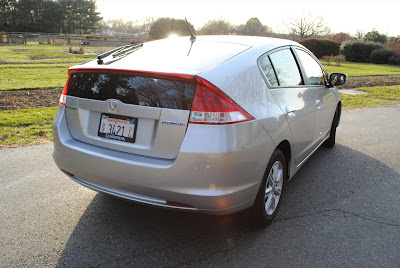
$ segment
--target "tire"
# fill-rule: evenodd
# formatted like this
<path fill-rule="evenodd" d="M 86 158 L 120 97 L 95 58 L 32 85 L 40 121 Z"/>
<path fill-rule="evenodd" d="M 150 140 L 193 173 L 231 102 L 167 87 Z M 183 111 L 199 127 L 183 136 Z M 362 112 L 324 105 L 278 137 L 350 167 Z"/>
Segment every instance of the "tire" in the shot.
<path fill-rule="evenodd" d="M 267 168 L 254 204 L 251 209 L 251 213 L 252 223 L 256 226 L 260 227 L 265 226 L 271 223 L 275 217 L 279 208 L 280 202 L 282 195 L 283 186 L 284 182 L 287 178 L 287 166 L 285 158 L 282 152 L 277 148 L 272 155 L 267 167 Z"/>
<path fill-rule="evenodd" d="M 332 123 L 330 131 L 330 135 L 328 139 L 326 140 L 325 141 L 322 145 L 327 148 L 331 148 L 334 147 L 335 143 L 336 135 L 336 129 L 338 125 L 339 117 L 339 107 L 337 107 L 335 113 Z"/>

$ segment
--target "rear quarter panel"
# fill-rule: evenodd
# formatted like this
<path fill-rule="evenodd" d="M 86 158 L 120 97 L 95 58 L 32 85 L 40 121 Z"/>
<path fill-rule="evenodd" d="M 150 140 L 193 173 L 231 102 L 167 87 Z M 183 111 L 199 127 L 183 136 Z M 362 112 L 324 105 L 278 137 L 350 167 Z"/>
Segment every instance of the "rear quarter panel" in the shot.
<path fill-rule="evenodd" d="M 199 75 L 212 83 L 223 91 L 256 119 L 263 127 L 274 142 L 276 147 L 281 142 L 286 140 L 292 143 L 292 139 L 289 126 L 284 113 L 277 104 L 272 95 L 258 67 L 257 62 L 258 57 L 267 52 L 269 48 L 262 49 L 262 48 L 250 49 L 232 58 L 218 66 L 210 70 Z M 268 161 L 274 150 L 264 152 Z"/>

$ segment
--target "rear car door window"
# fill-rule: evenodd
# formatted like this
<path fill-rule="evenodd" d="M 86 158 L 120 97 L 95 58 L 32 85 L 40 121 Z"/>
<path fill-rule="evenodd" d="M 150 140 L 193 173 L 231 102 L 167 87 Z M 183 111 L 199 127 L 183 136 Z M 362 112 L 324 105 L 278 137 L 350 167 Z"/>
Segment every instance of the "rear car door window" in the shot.
<path fill-rule="evenodd" d="M 296 53 L 299 59 L 302 64 L 305 74 L 307 82 L 307 85 L 325 85 L 325 81 L 324 74 L 322 70 L 320 65 L 306 52 L 302 50 L 298 49 L 296 49 Z"/>
<path fill-rule="evenodd" d="M 266 76 L 271 86 L 275 86 L 274 87 L 279 85 L 278 82 L 276 75 L 269 58 L 268 55 L 260 60 L 260 66 L 263 72 Z"/>
<path fill-rule="evenodd" d="M 280 50 L 269 55 L 269 58 L 275 71 L 279 86 L 295 86 L 304 85 L 297 63 L 290 49 L 286 49 Z"/>

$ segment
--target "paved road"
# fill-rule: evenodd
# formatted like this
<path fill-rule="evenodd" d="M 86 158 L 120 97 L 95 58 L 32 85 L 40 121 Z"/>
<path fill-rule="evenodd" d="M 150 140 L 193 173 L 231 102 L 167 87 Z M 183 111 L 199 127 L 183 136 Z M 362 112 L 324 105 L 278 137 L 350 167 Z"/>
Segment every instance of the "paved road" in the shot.
<path fill-rule="evenodd" d="M 316 153 L 286 186 L 286 193 L 276 221 L 266 229 L 255 229 L 245 223 L 241 215 L 220 217 L 176 212 L 140 206 L 93 192 L 71 181 L 56 168 L 51 158 L 52 144 L 0 151 L 0 267 L 182 267 L 344 267 L 400 267 L 400 105 L 382 108 L 344 111 L 338 133 L 338 145 L 332 150 L 321 148 Z"/>

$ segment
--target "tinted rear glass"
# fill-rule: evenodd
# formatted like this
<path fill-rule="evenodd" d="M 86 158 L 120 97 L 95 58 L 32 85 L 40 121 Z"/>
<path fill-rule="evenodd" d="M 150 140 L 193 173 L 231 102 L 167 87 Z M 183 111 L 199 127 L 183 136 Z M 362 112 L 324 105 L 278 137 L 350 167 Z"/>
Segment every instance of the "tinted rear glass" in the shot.
<path fill-rule="evenodd" d="M 105 73 L 76 73 L 71 75 L 71 77 L 68 88 L 67 95 L 83 98 L 98 100 L 117 99 L 127 104 L 132 104 L 136 105 L 175 109 L 190 110 L 195 90 L 195 84 L 180 81 L 152 78 L 125 74 Z"/>

